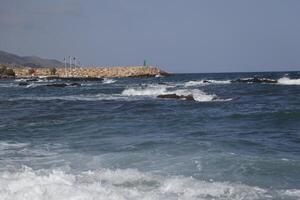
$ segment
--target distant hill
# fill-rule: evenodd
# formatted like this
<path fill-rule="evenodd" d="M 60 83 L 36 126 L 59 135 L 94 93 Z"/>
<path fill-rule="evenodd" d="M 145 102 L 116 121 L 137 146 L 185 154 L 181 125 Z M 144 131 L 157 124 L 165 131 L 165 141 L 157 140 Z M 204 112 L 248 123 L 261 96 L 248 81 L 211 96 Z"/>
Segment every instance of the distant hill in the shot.
<path fill-rule="evenodd" d="M 53 59 L 46 59 L 35 56 L 21 56 L 3 51 L 0 50 L 0 64 L 13 64 L 25 66 L 30 67 L 58 67 L 63 66 L 63 63 L 57 60 Z"/>

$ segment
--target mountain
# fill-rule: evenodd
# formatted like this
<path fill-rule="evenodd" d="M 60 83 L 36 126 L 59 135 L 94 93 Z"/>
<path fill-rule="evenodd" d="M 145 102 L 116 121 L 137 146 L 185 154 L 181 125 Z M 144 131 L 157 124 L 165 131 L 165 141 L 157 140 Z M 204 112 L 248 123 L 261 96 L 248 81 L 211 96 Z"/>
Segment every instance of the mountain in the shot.
<path fill-rule="evenodd" d="M 58 67 L 63 66 L 63 63 L 57 60 L 53 59 L 46 59 L 35 56 L 21 56 L 3 51 L 0 50 L 0 64 L 13 64 L 25 66 L 30 67 Z"/>

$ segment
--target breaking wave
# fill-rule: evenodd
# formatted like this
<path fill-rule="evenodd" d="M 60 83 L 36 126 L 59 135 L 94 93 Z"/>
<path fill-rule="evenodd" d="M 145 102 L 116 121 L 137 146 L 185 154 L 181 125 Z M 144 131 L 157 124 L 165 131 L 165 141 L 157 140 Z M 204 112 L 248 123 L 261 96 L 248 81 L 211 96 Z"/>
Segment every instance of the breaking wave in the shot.
<path fill-rule="evenodd" d="M 263 199 L 267 197 L 267 190 L 257 187 L 253 187 L 242 184 L 223 182 L 204 181 L 195 179 L 191 177 L 173 176 L 164 176 L 141 172 L 134 169 L 118 169 L 114 170 L 108 169 L 101 169 L 97 171 L 88 171 L 76 173 L 69 173 L 62 170 L 34 170 L 24 166 L 23 169 L 13 172 L 6 171 L 0 173 L 0 195 L 1 199 L 10 200 L 33 199 L 43 199 L 54 200 L 61 199 L 65 200 L 78 199 L 84 200 L 97 199 L 113 200 L 118 199 L 125 199 L 139 200 L 146 199 L 180 199 L 184 200 L 203 199 Z"/>
<path fill-rule="evenodd" d="M 154 97 L 162 94 L 166 94 L 168 86 L 164 85 L 157 85 L 153 84 L 152 86 L 151 84 L 149 85 L 133 88 L 128 88 L 124 90 L 123 89 L 122 95 L 129 96 L 154 96 Z"/>
<path fill-rule="evenodd" d="M 285 85 L 300 85 L 300 79 L 291 79 L 287 77 L 283 77 L 283 78 L 278 79 L 278 84 Z"/>
<path fill-rule="evenodd" d="M 158 95 L 175 94 L 181 96 L 181 95 L 185 96 L 189 96 L 189 95 L 193 96 L 194 100 L 199 102 L 218 101 L 228 101 L 232 99 L 222 99 L 217 96 L 218 95 L 212 94 L 208 94 L 198 89 L 176 89 L 174 90 L 173 86 L 163 85 L 149 85 L 145 87 L 128 88 L 126 89 L 122 92 L 122 95 L 127 96 L 144 96 L 157 97 Z"/>
<path fill-rule="evenodd" d="M 104 84 L 111 84 L 116 82 L 116 80 L 107 78 L 104 78 L 103 81 Z"/>

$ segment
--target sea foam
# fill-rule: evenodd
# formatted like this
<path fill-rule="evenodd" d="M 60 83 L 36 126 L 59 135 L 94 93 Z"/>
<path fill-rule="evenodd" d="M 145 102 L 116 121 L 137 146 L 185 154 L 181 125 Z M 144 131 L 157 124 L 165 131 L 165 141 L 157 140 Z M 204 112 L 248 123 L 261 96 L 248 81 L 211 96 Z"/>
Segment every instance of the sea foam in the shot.
<path fill-rule="evenodd" d="M 283 78 L 278 79 L 278 84 L 285 85 L 300 85 L 300 79 L 291 79 L 287 77 L 283 77 Z"/>
<path fill-rule="evenodd" d="M 22 170 L 14 172 L 5 171 L 0 173 L 0 197 L 4 200 L 37 200 L 41 199 L 54 200 L 60 199 L 65 200 L 72 200 L 76 199 L 85 200 L 96 199 L 110 200 L 127 199 L 137 200 L 176 199 L 188 200 L 199 199 L 263 199 L 266 194 L 266 190 L 256 187 L 252 187 L 245 185 L 226 182 L 209 182 L 195 179 L 191 177 L 171 176 L 165 176 L 142 172 L 134 169 L 118 169 L 114 170 L 108 169 L 101 169 L 97 171 L 89 171 L 74 173 L 69 173 L 62 170 L 34 170 L 25 166 Z"/>

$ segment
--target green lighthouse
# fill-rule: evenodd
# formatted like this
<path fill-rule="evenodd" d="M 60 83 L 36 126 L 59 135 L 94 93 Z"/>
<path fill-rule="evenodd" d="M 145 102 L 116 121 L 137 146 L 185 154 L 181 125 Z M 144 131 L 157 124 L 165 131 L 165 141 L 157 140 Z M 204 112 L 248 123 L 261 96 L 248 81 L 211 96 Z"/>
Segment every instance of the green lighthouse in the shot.
<path fill-rule="evenodd" d="M 144 60 L 143 66 L 145 67 L 149 66 L 147 64 L 147 62 L 148 61 Z"/>

